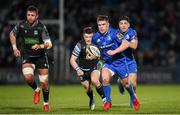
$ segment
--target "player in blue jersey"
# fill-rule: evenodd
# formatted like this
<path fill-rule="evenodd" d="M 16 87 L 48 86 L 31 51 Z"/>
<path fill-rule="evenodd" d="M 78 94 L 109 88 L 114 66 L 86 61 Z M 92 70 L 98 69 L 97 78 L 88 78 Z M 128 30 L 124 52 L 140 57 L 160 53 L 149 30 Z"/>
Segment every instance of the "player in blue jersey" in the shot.
<path fill-rule="evenodd" d="M 107 102 L 104 104 L 103 109 L 104 110 L 108 110 L 110 109 L 112 105 L 111 100 L 111 95 L 110 78 L 115 74 L 117 74 L 122 80 L 122 82 L 126 88 L 130 95 L 133 103 L 136 108 L 135 110 L 136 110 L 140 107 L 138 107 L 139 103 L 135 97 L 133 89 L 133 87 L 128 81 L 128 72 L 127 68 L 126 61 L 125 57 L 120 53 L 129 47 L 129 42 L 122 37 L 118 36 L 117 32 L 118 31 L 110 27 L 109 26 L 109 21 L 108 17 L 103 15 L 99 15 L 97 18 L 97 23 L 99 31 L 94 34 L 92 43 L 98 46 L 99 46 L 101 52 L 103 64 L 102 71 L 103 88 L 106 96 Z"/>
<path fill-rule="evenodd" d="M 137 35 L 136 31 L 134 29 L 130 28 L 130 22 L 129 17 L 125 16 L 121 16 L 123 17 L 120 17 L 119 22 L 119 29 L 118 33 L 119 35 L 125 37 L 123 38 L 130 42 L 129 43 L 131 44 L 129 44 L 129 48 L 124 51 L 123 53 L 126 57 L 126 61 L 128 66 L 128 71 L 129 75 L 128 76 L 133 85 L 133 88 L 135 92 L 135 96 L 137 97 L 136 95 L 137 73 L 137 65 L 135 59 L 133 55 L 133 50 L 135 50 L 136 49 L 138 44 Z M 118 80 L 118 86 L 120 93 L 124 94 L 124 90 L 125 92 L 123 85 L 122 87 L 122 82 L 119 78 Z M 131 100 L 130 103 L 130 107 L 133 107 L 132 104 Z"/>

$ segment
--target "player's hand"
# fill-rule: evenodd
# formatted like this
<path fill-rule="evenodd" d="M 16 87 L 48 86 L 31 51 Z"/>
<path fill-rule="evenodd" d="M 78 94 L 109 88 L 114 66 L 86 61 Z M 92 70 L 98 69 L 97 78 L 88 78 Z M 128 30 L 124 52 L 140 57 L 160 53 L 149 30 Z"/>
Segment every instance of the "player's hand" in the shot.
<path fill-rule="evenodd" d="M 77 71 L 77 76 L 80 77 L 84 75 L 84 72 L 80 69 L 78 70 Z"/>
<path fill-rule="evenodd" d="M 36 44 L 32 46 L 32 49 L 36 50 L 41 49 L 40 45 Z"/>
<path fill-rule="evenodd" d="M 97 55 L 96 57 L 95 55 L 91 53 L 87 53 L 86 58 L 86 59 L 90 60 L 97 59 Z"/>
<path fill-rule="evenodd" d="M 17 49 L 15 49 L 14 51 L 13 49 L 15 57 L 20 57 L 21 56 L 21 52 Z"/>
<path fill-rule="evenodd" d="M 116 53 L 116 51 L 114 50 L 108 50 L 107 53 L 109 55 L 115 55 Z"/>

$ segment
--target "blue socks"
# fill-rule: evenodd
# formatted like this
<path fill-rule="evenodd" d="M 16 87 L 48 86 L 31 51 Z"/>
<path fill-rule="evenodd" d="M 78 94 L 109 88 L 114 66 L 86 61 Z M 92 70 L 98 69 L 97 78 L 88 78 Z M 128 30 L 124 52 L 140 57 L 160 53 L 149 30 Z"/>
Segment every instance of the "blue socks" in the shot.
<path fill-rule="evenodd" d="M 111 88 L 109 83 L 107 86 L 103 86 L 103 88 L 106 98 L 108 102 L 111 102 L 111 93 L 110 95 L 111 91 Z"/>
<path fill-rule="evenodd" d="M 126 88 L 130 95 L 131 100 L 134 100 L 135 98 L 134 91 L 132 83 L 130 83 L 129 87 Z"/>

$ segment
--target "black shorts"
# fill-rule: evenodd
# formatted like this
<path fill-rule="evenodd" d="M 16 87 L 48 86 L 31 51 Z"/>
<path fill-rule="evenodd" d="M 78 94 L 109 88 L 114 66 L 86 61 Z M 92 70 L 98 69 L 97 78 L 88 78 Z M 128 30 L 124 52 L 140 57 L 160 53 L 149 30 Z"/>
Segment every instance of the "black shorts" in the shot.
<path fill-rule="evenodd" d="M 86 81 L 86 80 L 91 81 L 91 75 L 92 71 L 96 70 L 98 68 L 96 67 L 92 69 L 91 69 L 88 71 L 83 71 L 84 73 L 85 74 L 81 77 L 80 78 L 81 82 Z"/>
<path fill-rule="evenodd" d="M 48 60 L 46 55 L 42 55 L 42 56 L 37 57 L 23 56 L 22 59 L 22 64 L 29 63 L 34 64 L 36 68 L 40 69 L 49 68 Z"/>

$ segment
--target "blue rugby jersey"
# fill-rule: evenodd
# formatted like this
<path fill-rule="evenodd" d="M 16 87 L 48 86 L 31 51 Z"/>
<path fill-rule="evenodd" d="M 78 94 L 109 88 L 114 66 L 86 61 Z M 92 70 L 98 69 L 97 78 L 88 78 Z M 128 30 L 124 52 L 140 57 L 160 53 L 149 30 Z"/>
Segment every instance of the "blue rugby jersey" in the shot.
<path fill-rule="evenodd" d="M 114 50 L 119 47 L 122 41 L 123 37 L 118 36 L 117 31 L 117 30 L 110 27 L 107 33 L 103 34 L 99 33 L 101 32 L 96 32 L 93 37 L 92 42 L 92 43 L 100 48 L 101 55 L 102 57 L 103 63 L 108 63 L 114 60 L 120 59 L 124 57 L 121 53 L 118 53 L 112 56 L 108 55 L 107 52 L 109 50 Z"/>
<path fill-rule="evenodd" d="M 135 39 L 136 41 L 137 37 L 137 34 L 135 30 L 131 28 L 130 27 L 126 33 L 123 33 L 119 28 L 118 33 L 119 35 L 123 36 L 123 38 L 130 42 Z M 124 52 L 123 50 L 123 54 L 127 59 L 127 61 L 133 60 L 134 59 L 133 50 L 132 48 L 130 48 L 126 49 Z"/>

